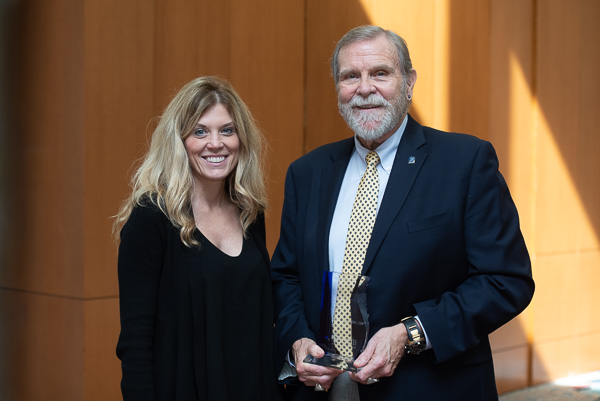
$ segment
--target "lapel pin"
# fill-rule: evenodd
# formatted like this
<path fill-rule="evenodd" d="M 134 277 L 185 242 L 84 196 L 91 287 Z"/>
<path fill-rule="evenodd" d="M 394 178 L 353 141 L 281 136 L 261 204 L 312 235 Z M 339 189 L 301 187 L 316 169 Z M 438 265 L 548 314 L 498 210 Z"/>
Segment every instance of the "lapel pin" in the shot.
<path fill-rule="evenodd" d="M 415 158 L 414 156 L 410 156 L 408 159 L 408 164 L 415 164 L 416 159 Z"/>

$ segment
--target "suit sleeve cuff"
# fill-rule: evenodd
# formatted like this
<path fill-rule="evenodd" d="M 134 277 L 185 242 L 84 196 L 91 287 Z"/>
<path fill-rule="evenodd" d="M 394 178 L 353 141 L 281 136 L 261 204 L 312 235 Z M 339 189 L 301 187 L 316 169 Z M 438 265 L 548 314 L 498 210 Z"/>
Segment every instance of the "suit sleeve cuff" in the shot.
<path fill-rule="evenodd" d="M 294 362 L 291 360 L 290 356 L 290 352 L 286 353 L 285 361 L 283 365 L 282 369 L 277 379 L 281 382 L 285 381 L 290 378 L 296 378 L 297 374 Z"/>

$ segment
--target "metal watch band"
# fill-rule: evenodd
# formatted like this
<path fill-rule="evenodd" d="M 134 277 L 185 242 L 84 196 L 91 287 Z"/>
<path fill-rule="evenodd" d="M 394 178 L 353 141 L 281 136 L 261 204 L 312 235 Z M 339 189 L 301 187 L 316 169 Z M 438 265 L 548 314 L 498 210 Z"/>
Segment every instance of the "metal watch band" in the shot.
<path fill-rule="evenodd" d="M 411 316 L 411 317 L 404 318 L 401 322 L 405 325 L 407 331 L 408 337 L 408 341 L 405 346 L 405 350 L 408 354 L 412 354 L 417 355 L 425 349 L 426 345 L 424 334 L 421 329 L 415 318 Z"/>

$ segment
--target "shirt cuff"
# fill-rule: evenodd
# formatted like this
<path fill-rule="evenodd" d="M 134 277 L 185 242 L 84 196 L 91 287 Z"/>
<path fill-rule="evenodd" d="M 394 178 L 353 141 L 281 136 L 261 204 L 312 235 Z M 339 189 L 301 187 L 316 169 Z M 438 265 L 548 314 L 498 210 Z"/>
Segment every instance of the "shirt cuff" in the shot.
<path fill-rule="evenodd" d="M 425 337 L 426 343 L 426 350 L 431 349 L 432 349 L 432 346 L 428 337 L 427 334 L 426 330 L 423 324 L 422 323 L 417 314 L 417 316 L 414 316 L 415 320 L 417 320 L 423 331 Z"/>
<path fill-rule="evenodd" d="M 290 359 L 290 355 L 289 351 L 286 355 L 284 364 L 278 378 L 279 381 L 282 381 L 291 377 L 297 377 L 297 374 L 294 362 Z"/>

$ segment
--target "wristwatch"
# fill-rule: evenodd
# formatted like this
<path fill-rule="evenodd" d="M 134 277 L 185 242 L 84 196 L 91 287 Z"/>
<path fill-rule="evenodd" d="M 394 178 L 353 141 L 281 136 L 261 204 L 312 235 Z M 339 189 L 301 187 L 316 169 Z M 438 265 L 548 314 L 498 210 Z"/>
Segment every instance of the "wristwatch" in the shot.
<path fill-rule="evenodd" d="M 408 336 L 408 340 L 405 346 L 405 352 L 408 354 L 417 355 L 424 351 L 426 347 L 426 340 L 423 332 L 420 326 L 414 317 L 410 316 L 403 319 L 400 321 L 405 325 L 407 332 Z"/>

